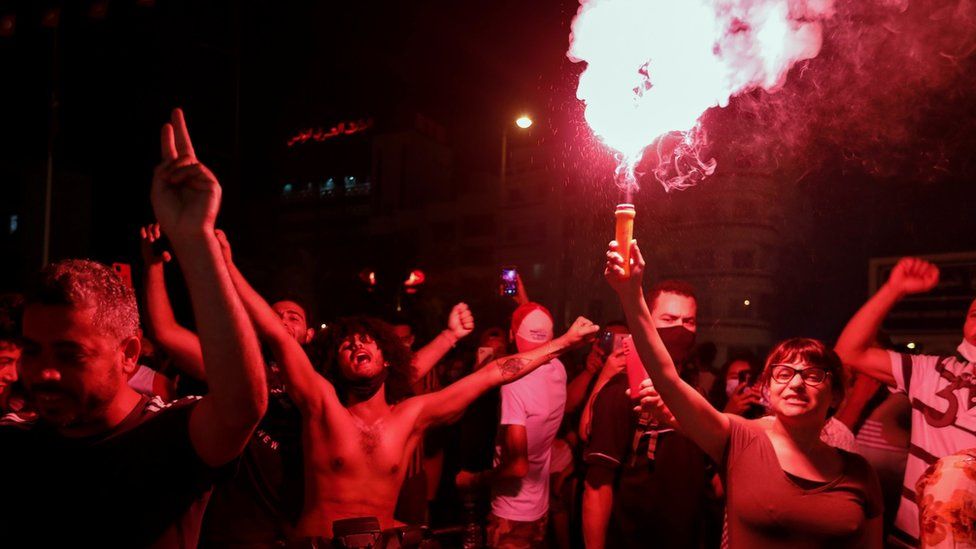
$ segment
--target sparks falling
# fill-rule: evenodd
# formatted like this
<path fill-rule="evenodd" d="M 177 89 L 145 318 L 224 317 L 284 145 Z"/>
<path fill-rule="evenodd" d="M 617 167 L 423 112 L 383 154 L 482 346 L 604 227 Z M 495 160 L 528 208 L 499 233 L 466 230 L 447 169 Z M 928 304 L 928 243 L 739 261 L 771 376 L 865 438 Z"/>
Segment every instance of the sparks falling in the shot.
<path fill-rule="evenodd" d="M 588 64 L 580 76 L 577 97 L 585 103 L 585 117 L 594 134 L 616 153 L 619 163 L 617 180 L 628 192 L 636 187 L 636 167 L 648 147 L 663 136 L 675 137 L 673 150 L 662 154 L 654 175 L 667 190 L 686 188 L 714 172 L 715 160 L 702 160 L 700 154 L 706 136 L 699 119 L 710 107 L 725 107 L 733 96 L 761 87 L 773 93 L 784 84 L 789 69 L 799 61 L 817 56 L 822 42 L 822 21 L 833 14 L 833 0 L 583 0 L 572 26 L 568 57 Z"/>

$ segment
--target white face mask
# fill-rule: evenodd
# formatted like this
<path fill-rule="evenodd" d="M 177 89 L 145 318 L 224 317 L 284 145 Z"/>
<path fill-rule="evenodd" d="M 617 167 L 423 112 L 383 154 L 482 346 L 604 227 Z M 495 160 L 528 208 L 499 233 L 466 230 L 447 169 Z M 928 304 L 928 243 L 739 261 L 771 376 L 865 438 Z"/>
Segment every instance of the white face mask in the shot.
<path fill-rule="evenodd" d="M 726 380 L 726 394 L 730 397 L 738 388 L 741 382 L 736 378 Z"/>

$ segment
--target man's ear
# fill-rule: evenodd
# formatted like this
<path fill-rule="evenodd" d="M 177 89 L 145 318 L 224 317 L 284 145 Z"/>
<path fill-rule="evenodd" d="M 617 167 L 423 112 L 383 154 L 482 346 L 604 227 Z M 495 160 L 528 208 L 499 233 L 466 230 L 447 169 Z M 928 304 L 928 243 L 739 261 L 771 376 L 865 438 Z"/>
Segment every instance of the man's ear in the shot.
<path fill-rule="evenodd" d="M 135 336 L 131 336 L 122 340 L 119 345 L 119 351 L 121 355 L 122 363 L 122 368 L 127 377 L 131 377 L 138 368 L 138 360 L 140 356 L 141 348 L 141 341 L 139 337 Z"/>

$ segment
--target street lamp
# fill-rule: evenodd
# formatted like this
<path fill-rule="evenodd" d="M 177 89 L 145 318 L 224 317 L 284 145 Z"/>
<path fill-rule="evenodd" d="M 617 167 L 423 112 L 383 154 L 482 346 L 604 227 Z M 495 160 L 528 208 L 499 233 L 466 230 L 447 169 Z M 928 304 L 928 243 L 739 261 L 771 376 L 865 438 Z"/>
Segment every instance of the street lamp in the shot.
<path fill-rule="evenodd" d="M 508 125 L 504 125 L 502 133 L 501 153 L 500 166 L 500 180 L 503 189 L 505 184 L 507 175 L 507 157 Z M 533 124 L 533 120 L 527 115 L 523 114 L 514 121 L 516 127 L 523 130 L 527 129 Z"/>

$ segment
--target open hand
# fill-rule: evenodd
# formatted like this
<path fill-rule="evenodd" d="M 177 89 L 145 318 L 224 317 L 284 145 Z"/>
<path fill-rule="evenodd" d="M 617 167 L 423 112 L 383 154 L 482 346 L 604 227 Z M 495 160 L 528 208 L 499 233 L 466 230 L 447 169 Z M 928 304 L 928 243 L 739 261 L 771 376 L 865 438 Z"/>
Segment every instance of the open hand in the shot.
<path fill-rule="evenodd" d="M 474 318 L 467 304 L 462 302 L 455 305 L 450 312 L 448 319 L 448 330 L 458 339 L 462 339 L 471 333 L 475 328 Z"/>
<path fill-rule="evenodd" d="M 625 370 L 627 351 L 625 347 L 621 346 L 610 354 L 605 361 L 601 372 L 601 376 L 608 379 Z"/>
<path fill-rule="evenodd" d="M 919 293 L 928 291 L 935 287 L 939 280 L 939 269 L 933 263 L 916 258 L 902 258 L 891 272 L 887 284 L 901 296 L 909 294 Z"/>
<path fill-rule="evenodd" d="M 140 246 L 144 265 L 149 266 L 159 265 L 168 262 L 172 259 L 170 252 L 164 250 L 161 254 L 157 254 L 152 245 L 163 237 L 162 236 L 158 223 L 152 223 L 140 228 Z"/>
<path fill-rule="evenodd" d="M 187 129 L 182 110 L 174 109 L 170 122 L 163 125 L 161 137 L 162 162 L 155 169 L 151 193 L 153 208 L 163 232 L 173 240 L 178 240 L 184 235 L 212 234 L 221 199 L 221 187 L 212 172 L 197 160 Z"/>
<path fill-rule="evenodd" d="M 632 240 L 630 244 L 630 276 L 625 275 L 623 259 L 620 253 L 618 243 L 614 240 L 609 243 L 608 250 L 606 254 L 607 260 L 604 275 L 610 285 L 618 295 L 640 291 L 644 270 L 646 265 L 636 241 Z"/>

